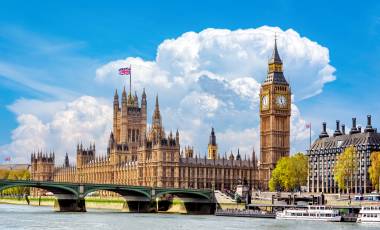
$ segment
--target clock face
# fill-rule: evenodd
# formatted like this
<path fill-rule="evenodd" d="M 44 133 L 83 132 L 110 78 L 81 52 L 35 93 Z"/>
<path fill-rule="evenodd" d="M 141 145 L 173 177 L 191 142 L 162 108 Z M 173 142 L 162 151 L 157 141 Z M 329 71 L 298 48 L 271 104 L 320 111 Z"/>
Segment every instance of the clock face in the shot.
<path fill-rule="evenodd" d="M 262 108 L 268 108 L 269 104 L 269 99 L 268 95 L 264 95 L 262 98 Z"/>
<path fill-rule="evenodd" d="M 282 96 L 277 96 L 276 99 L 276 104 L 281 108 L 282 108 L 286 107 L 287 103 L 287 100 L 285 96 L 281 95 Z"/>

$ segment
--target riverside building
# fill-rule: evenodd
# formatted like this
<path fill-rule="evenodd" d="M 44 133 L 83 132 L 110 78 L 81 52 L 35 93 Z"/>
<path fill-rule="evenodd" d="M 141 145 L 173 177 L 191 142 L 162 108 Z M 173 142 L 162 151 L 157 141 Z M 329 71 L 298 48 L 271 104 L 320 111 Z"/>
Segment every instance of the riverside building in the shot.
<path fill-rule="evenodd" d="M 332 136 L 329 136 L 326 130 L 326 123 L 323 121 L 322 131 L 317 140 L 315 140 L 311 147 L 307 152 L 309 159 L 308 184 L 308 191 L 311 192 L 336 193 L 340 192 L 345 193 L 368 193 L 372 191 L 372 186 L 369 178 L 368 169 L 371 165 L 370 156 L 373 151 L 379 151 L 380 147 L 380 133 L 377 132 L 377 129 L 372 127 L 370 115 L 367 115 L 367 126 L 362 131 L 362 127 L 356 125 L 356 118 L 352 118 L 352 128 L 346 133 L 345 125 L 340 126 L 340 122 L 336 120 L 336 127 Z M 338 187 L 337 183 L 334 179 L 334 167 L 338 157 L 348 146 L 353 146 L 356 151 L 356 159 L 358 163 L 358 167 L 353 176 L 353 187 L 352 191 L 341 191 Z"/>

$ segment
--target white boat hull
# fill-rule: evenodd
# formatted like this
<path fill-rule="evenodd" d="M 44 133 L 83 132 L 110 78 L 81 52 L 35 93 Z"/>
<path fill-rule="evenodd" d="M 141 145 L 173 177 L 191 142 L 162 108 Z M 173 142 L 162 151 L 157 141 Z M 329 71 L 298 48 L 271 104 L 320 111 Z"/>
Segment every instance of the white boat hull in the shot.
<path fill-rule="evenodd" d="M 380 223 L 380 218 L 358 218 L 357 221 L 357 223 Z"/>
<path fill-rule="evenodd" d="M 277 215 L 276 218 L 276 219 L 285 220 L 301 220 L 314 221 L 318 221 L 335 222 L 340 222 L 341 220 L 341 216 L 329 217 L 320 217 L 302 216 L 281 216 Z"/>

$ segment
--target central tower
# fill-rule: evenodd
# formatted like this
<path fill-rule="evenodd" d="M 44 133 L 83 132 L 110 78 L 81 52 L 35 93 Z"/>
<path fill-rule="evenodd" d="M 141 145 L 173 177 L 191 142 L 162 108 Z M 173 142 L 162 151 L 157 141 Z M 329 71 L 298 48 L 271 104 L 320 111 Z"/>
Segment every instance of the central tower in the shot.
<path fill-rule="evenodd" d="M 270 172 L 275 166 L 278 160 L 283 157 L 289 156 L 290 143 L 290 127 L 291 105 L 291 90 L 283 74 L 283 64 L 277 49 L 277 42 L 275 38 L 274 50 L 268 64 L 268 74 L 260 89 L 260 153 L 261 167 L 268 170 L 263 175 L 263 181 L 268 181 L 270 178 Z"/>

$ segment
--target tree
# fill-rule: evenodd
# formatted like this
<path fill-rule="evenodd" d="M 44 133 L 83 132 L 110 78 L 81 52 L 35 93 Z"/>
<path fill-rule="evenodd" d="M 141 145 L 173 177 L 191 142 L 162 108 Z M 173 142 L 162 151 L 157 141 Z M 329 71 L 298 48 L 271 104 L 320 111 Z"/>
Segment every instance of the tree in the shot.
<path fill-rule="evenodd" d="M 30 173 L 29 171 L 25 169 L 26 170 L 0 170 L 0 179 L 17 180 L 26 180 L 30 178 Z M 13 188 L 4 189 L 6 190 L 2 191 L 3 194 L 12 195 L 21 195 L 27 193 L 29 193 L 29 188 L 25 187 L 11 187 Z"/>
<path fill-rule="evenodd" d="M 290 157 L 284 157 L 280 159 L 277 163 L 276 168 L 272 172 L 271 178 L 269 182 L 269 187 L 270 191 L 289 191 L 300 190 L 301 186 L 306 185 L 307 181 L 308 167 L 308 160 L 306 156 L 302 153 L 298 153 Z"/>
<path fill-rule="evenodd" d="M 345 149 L 343 153 L 339 155 L 335 165 L 334 168 L 334 180 L 338 183 L 338 187 L 342 190 L 347 189 L 348 192 L 351 192 L 353 187 L 353 176 L 358 167 L 358 164 L 356 156 L 356 151 L 354 147 L 350 146 Z"/>
<path fill-rule="evenodd" d="M 380 190 L 379 186 L 380 186 L 379 182 L 380 178 L 380 152 L 372 152 L 370 157 L 371 163 L 371 165 L 368 170 L 370 179 L 372 184 L 375 189 L 378 188 L 379 188 L 378 192 Z"/>

